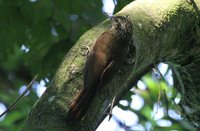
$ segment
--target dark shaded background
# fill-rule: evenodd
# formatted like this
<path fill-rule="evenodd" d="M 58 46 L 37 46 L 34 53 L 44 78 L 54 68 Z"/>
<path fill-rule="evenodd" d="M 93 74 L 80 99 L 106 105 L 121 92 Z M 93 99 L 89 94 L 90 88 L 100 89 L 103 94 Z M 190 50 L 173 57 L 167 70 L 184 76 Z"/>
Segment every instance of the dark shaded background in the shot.
<path fill-rule="evenodd" d="M 23 86 L 28 84 L 37 73 L 39 77 L 37 81 L 34 85 L 36 87 L 41 84 L 47 86 L 51 80 L 57 68 L 68 51 L 83 33 L 107 18 L 102 14 L 102 2 L 99 0 L 52 0 L 11 0 L 13 1 L 5 0 L 0 0 L 0 77 L 0 103 L 5 105 L 7 108 L 19 95 L 19 91 Z M 164 80 L 158 79 L 152 79 L 152 72 L 143 77 L 143 82 L 146 84 L 147 88 L 143 90 L 138 89 L 134 91 L 130 91 L 123 99 L 129 103 L 128 106 L 119 105 L 120 108 L 124 110 L 129 110 L 136 113 L 139 118 L 139 124 L 143 126 L 146 130 L 148 129 L 147 122 L 151 123 L 151 130 L 159 130 L 160 126 L 152 119 L 151 114 L 153 110 L 153 105 L 157 102 L 159 91 L 157 87 L 159 82 L 164 83 L 162 86 L 166 91 L 175 94 L 174 88 L 168 88 L 169 85 Z M 21 129 L 33 105 L 38 98 L 36 88 L 33 88 L 28 95 L 13 108 L 0 122 L 0 131 L 17 131 Z M 173 124 L 169 127 L 161 128 L 167 131 L 172 129 L 181 130 L 190 130 L 195 129 L 185 122 L 186 121 L 172 119 L 165 114 L 164 119 L 170 120 Z M 132 100 L 130 97 L 136 93 L 143 97 L 145 104 L 141 110 L 137 111 L 131 108 L 130 104 Z M 115 13 L 123 7 L 132 1 L 130 0 L 119 0 L 115 9 Z M 172 96 L 169 100 L 169 107 L 177 111 L 177 105 L 171 103 Z M 164 100 L 161 100 L 162 104 L 161 107 L 166 105 Z M 122 128 L 125 128 L 125 123 L 122 122 Z M 120 121 L 115 120 L 119 125 L 120 130 Z"/>

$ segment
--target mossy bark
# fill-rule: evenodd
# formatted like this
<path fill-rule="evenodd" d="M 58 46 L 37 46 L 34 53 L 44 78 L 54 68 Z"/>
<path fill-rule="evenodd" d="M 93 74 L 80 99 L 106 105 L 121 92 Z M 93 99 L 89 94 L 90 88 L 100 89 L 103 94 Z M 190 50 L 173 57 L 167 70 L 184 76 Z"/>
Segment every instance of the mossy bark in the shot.
<path fill-rule="evenodd" d="M 177 88 L 180 90 L 184 88 L 182 103 L 183 115 L 198 124 L 199 122 L 199 118 L 187 117 L 192 114 L 183 108 L 187 106 L 191 108 L 195 105 L 193 113 L 199 113 L 199 95 L 194 95 L 190 98 L 188 92 L 197 93 L 198 82 L 200 72 L 194 72 L 196 71 L 200 71 L 200 67 L 198 67 L 200 57 L 199 30 L 199 14 L 197 13 L 200 2 L 197 0 L 194 6 L 194 1 L 180 0 L 138 0 L 129 4 L 116 14 L 124 16 L 128 14 L 129 18 L 132 22 L 134 31 L 133 36 L 133 45 L 135 46 L 134 55 L 130 55 L 131 59 L 135 60 L 134 64 L 124 64 L 120 71 L 109 84 L 106 85 L 95 97 L 90 108 L 82 121 L 76 122 L 66 121 L 65 119 L 70 102 L 73 101 L 76 95 L 83 86 L 83 82 L 82 73 L 87 52 L 87 46 L 91 47 L 99 35 L 106 30 L 107 30 L 110 23 L 108 20 L 101 23 L 97 26 L 85 33 L 76 43 L 71 50 L 67 53 L 54 78 L 48 88 L 43 95 L 34 106 L 23 129 L 25 131 L 38 131 L 42 130 L 57 131 L 87 131 L 94 130 L 102 119 L 109 104 L 114 96 L 117 95 L 117 101 L 127 91 L 147 72 L 153 67 L 153 63 L 162 62 L 170 63 L 174 70 L 174 78 L 176 78 L 178 84 Z M 181 72 L 186 72 L 185 75 L 181 75 Z M 192 88 L 188 87 L 192 84 Z M 188 85 L 186 90 L 185 85 Z M 194 101 L 194 104 L 189 103 Z M 186 101 L 187 98 L 190 101 Z"/>

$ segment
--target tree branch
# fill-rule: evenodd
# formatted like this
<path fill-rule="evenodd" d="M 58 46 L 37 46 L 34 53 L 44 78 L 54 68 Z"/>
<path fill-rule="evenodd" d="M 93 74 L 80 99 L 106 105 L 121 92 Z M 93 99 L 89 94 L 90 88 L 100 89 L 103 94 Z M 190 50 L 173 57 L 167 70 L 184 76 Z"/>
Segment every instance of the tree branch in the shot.
<path fill-rule="evenodd" d="M 173 61 L 176 63 L 183 63 L 187 61 L 187 57 L 183 58 L 191 51 L 191 41 L 194 40 L 195 35 L 194 30 L 196 26 L 196 21 L 197 15 L 194 8 L 185 0 L 176 0 L 170 1 L 162 0 L 156 1 L 142 0 L 138 0 L 131 3 L 121 10 L 117 15 L 129 15 L 132 22 L 134 31 L 133 38 L 135 49 L 135 55 L 131 58 L 136 60 L 134 64 L 124 64 L 119 74 L 116 75 L 112 81 L 108 84 L 97 94 L 84 118 L 78 122 L 70 122 L 64 121 L 70 104 L 74 99 L 76 95 L 83 86 L 82 73 L 83 68 L 86 58 L 85 54 L 87 50 L 85 47 L 87 46 L 91 47 L 97 37 L 107 29 L 110 21 L 104 21 L 84 34 L 67 54 L 50 85 L 48 89 L 34 106 L 30 114 L 23 130 L 35 131 L 40 130 L 48 130 L 83 131 L 88 130 L 86 131 L 94 130 L 102 119 L 105 114 L 105 111 L 115 95 L 120 99 L 123 94 L 129 89 L 147 72 L 151 69 L 151 65 L 160 61 Z M 198 7 L 200 3 L 196 1 Z M 179 57 L 183 59 L 175 59 Z"/>

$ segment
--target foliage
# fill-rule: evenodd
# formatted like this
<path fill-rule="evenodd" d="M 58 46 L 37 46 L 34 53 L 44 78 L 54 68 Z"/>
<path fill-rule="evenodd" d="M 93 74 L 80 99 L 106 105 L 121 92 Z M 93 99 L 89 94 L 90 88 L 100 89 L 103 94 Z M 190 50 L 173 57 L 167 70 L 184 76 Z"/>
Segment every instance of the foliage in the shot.
<path fill-rule="evenodd" d="M 28 84 L 35 75 L 39 74 L 39 79 L 36 83 L 37 86 L 43 81 L 47 84 L 49 79 L 51 80 L 57 68 L 61 62 L 64 56 L 82 34 L 90 28 L 94 26 L 99 22 L 106 18 L 101 11 L 102 5 L 102 1 L 86 0 L 81 0 L 77 1 L 71 0 L 55 0 L 15 0 L 11 1 L 5 0 L 0 0 L 0 29 L 0 62 L 0 102 L 7 106 L 15 100 L 19 95 L 18 90 L 24 85 Z M 146 121 L 150 121 L 155 130 L 159 127 L 153 119 L 149 116 L 152 111 L 152 105 L 157 101 L 158 91 L 156 87 L 158 83 L 151 79 L 149 74 L 142 79 L 148 87 L 148 90 L 142 91 L 137 89 L 133 92 L 129 92 L 126 97 L 123 98 L 130 102 L 131 102 L 131 95 L 137 93 L 143 97 L 145 101 L 145 105 L 140 111 L 136 111 L 127 106 L 119 105 L 121 109 L 133 111 L 140 117 L 140 124 L 145 126 Z M 28 96 L 24 97 L 23 101 L 19 102 L 13 110 L 8 113 L 3 121 L 0 121 L 0 130 L 13 131 L 13 130 L 17 131 L 21 129 L 32 106 L 38 98 L 35 88 L 33 88 Z M 173 125 L 171 128 L 167 127 L 164 129 L 190 129 L 187 127 L 182 127 L 186 122 L 173 120 Z M 125 1 L 118 1 L 115 12 L 119 11 L 124 5 L 128 4 L 131 0 Z M 162 87 L 167 90 L 173 90 L 172 88 L 168 88 L 164 81 L 161 81 Z M 169 107 L 174 109 L 176 107 L 170 104 Z"/>
<path fill-rule="evenodd" d="M 0 27 L 0 52 L 1 50 L 0 59 L 1 63 L 0 64 L 0 102 L 4 103 L 7 106 L 18 97 L 18 90 L 24 85 L 28 84 L 37 73 L 39 76 L 38 84 L 43 79 L 47 78 L 51 80 L 57 68 L 61 62 L 64 56 L 82 34 L 90 28 L 97 24 L 99 22 L 106 18 L 101 11 L 102 4 L 101 1 L 86 0 L 82 1 L 62 0 L 57 1 L 49 0 L 13 0 L 15 1 L 0 0 L 0 20 L 1 18 Z M 12 111 L 8 113 L 4 121 L 0 122 L 0 130 L 5 130 L 9 131 L 18 130 L 22 127 L 25 120 L 33 104 L 37 99 L 36 91 L 33 89 L 30 94 L 19 103 L 17 105 Z"/>
<path fill-rule="evenodd" d="M 134 130 L 138 129 L 138 125 L 140 127 L 139 130 L 145 129 L 144 130 L 158 131 L 162 129 L 164 131 L 176 130 L 180 131 L 185 130 L 189 130 L 191 131 L 196 129 L 192 126 L 181 117 L 181 113 L 180 108 L 178 104 L 180 101 L 180 95 L 175 89 L 173 86 L 173 81 L 168 81 L 173 78 L 172 77 L 172 72 L 170 68 L 168 66 L 168 70 L 161 76 L 157 71 L 153 71 L 149 73 L 142 77 L 141 81 L 139 82 L 143 84 L 138 84 L 130 90 L 130 92 L 122 99 L 128 101 L 128 104 L 124 106 L 123 104 L 119 104 L 118 106 L 122 109 L 131 111 L 137 115 L 139 119 L 139 122 L 132 126 L 130 128 Z M 129 99 L 136 94 L 140 96 L 144 101 L 144 103 L 140 110 L 131 107 L 131 104 L 135 104 L 136 101 Z M 161 123 L 164 122 L 163 124 Z"/>

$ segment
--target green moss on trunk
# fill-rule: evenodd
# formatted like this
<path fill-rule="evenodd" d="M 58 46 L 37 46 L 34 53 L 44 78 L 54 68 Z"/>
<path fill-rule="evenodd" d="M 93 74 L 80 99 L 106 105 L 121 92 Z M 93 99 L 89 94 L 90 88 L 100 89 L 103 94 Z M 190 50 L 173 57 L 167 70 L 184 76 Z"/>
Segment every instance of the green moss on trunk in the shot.
<path fill-rule="evenodd" d="M 193 45 L 193 41 L 196 36 L 195 30 L 197 23 L 197 15 L 192 5 L 185 0 L 158 0 L 160 1 L 152 0 L 138 0 L 131 3 L 121 10 L 117 15 L 126 15 L 128 14 L 133 24 L 134 30 L 133 39 L 136 52 L 133 58 L 135 61 L 134 65 L 123 65 L 121 74 L 117 74 L 113 80 L 103 89 L 98 93 L 86 115 L 82 121 L 72 123 L 64 119 L 66 115 L 70 103 L 75 97 L 75 96 L 82 87 L 82 71 L 86 58 L 87 46 L 91 47 L 98 36 L 108 28 L 109 22 L 107 21 L 100 24 L 84 34 L 67 54 L 57 72 L 48 89 L 35 105 L 28 118 L 23 131 L 30 131 L 47 130 L 56 131 L 76 131 L 74 130 L 82 131 L 86 131 L 94 130 L 101 120 L 101 118 L 105 112 L 104 112 L 114 96 L 115 95 L 119 96 L 130 89 L 132 85 L 136 83 L 139 78 L 151 69 L 152 64 L 160 61 L 178 63 L 182 69 L 181 64 L 187 62 L 188 59 L 187 54 L 192 54 Z M 199 49 L 199 43 L 194 47 Z M 196 0 L 198 6 L 200 5 L 199 1 Z M 192 101 L 197 98 L 192 98 Z"/>

